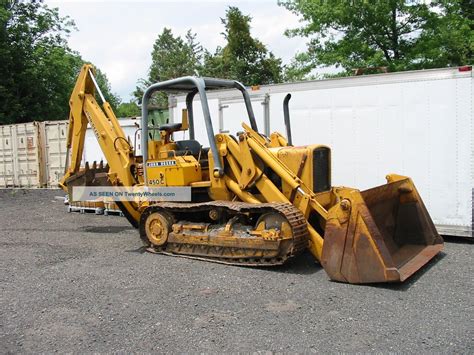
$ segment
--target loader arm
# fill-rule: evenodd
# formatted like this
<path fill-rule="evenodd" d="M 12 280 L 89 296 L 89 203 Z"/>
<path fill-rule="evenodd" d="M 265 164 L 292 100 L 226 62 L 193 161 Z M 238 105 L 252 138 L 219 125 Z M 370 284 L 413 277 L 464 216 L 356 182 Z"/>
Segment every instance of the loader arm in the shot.
<path fill-rule="evenodd" d="M 218 135 L 219 148 L 227 169 L 224 177 L 227 187 L 242 201 L 252 203 L 279 202 L 292 204 L 299 209 L 306 218 L 309 240 L 309 249 L 316 259 L 321 262 L 331 279 L 345 282 L 356 283 L 403 281 L 438 253 L 443 248 L 442 239 L 438 234 L 419 195 L 410 179 L 402 176 L 394 175 L 387 175 L 388 184 L 362 192 L 356 189 L 344 187 L 335 187 L 326 192 L 316 193 L 293 171 L 284 162 L 279 159 L 271 144 L 257 132 L 243 123 L 244 132 L 240 134 L 238 142 L 228 135 L 222 134 Z M 292 190 L 291 194 L 283 194 L 282 187 L 269 177 L 269 171 L 279 177 L 282 183 Z"/>
<path fill-rule="evenodd" d="M 94 78 L 94 69 L 92 65 L 86 63 L 82 68 L 69 101 L 70 108 L 69 123 L 67 139 L 68 163 L 63 177 L 59 183 L 60 187 L 71 193 L 72 186 L 110 185 L 117 186 L 135 186 L 138 182 L 133 173 L 137 167 L 133 149 L 118 121 L 110 105 L 104 98 Z M 101 163 L 99 169 L 95 164 L 91 170 L 87 163 L 84 171 L 80 169 L 84 146 L 85 136 L 88 123 L 92 128 L 93 132 L 108 163 L 108 168 L 103 168 Z M 136 204 L 129 202 L 117 202 L 120 208 L 132 225 L 137 227 L 140 216 Z M 101 108 L 95 98 L 96 88 L 103 102 Z"/>
<path fill-rule="evenodd" d="M 238 143 L 226 136 L 226 144 L 229 153 L 226 158 L 232 171 L 233 176 L 237 177 L 237 181 L 233 181 L 229 178 L 226 178 L 226 184 L 234 193 L 238 192 L 242 200 L 246 202 L 254 202 L 256 197 L 248 193 L 241 194 L 239 190 L 246 187 L 242 182 L 242 176 L 245 176 L 245 172 L 253 167 L 256 171 L 255 187 L 259 190 L 264 202 L 281 202 L 293 204 L 308 218 L 310 210 L 314 210 L 321 216 L 326 219 L 328 213 L 314 197 L 312 191 L 286 166 L 273 154 L 268 150 L 259 134 L 243 123 L 245 134 L 240 135 Z M 245 153 L 250 151 L 249 147 L 259 158 L 298 193 L 298 196 L 291 202 L 268 177 L 264 175 L 262 169 L 255 164 L 252 157 Z M 310 238 L 310 243 L 309 247 L 313 255 L 320 261 L 321 257 L 323 244 L 323 239 L 319 233 L 308 222 L 308 230 Z"/>

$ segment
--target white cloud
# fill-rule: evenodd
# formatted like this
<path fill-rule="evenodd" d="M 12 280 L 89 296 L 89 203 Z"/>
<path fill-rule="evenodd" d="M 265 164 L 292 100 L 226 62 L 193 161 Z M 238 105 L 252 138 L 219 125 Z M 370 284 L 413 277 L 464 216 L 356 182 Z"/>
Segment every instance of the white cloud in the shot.
<path fill-rule="evenodd" d="M 252 34 L 254 35 L 265 44 L 277 56 L 282 58 L 285 63 L 288 63 L 294 56 L 296 52 L 304 50 L 306 46 L 305 44 L 305 40 L 301 38 L 289 38 L 284 35 L 285 30 L 298 27 L 299 25 L 299 20 L 297 16 L 282 7 L 276 7 L 269 11 L 264 10 L 255 14 L 253 17 L 252 26 Z"/>

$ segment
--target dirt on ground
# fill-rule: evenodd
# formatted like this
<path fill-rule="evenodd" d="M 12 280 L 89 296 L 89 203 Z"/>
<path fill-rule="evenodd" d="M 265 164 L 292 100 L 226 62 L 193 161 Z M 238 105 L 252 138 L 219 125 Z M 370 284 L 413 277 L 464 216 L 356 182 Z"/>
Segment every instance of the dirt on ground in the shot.
<path fill-rule="evenodd" d="M 309 255 L 305 255 L 284 266 L 268 269 L 229 266 L 144 252 L 138 233 L 123 217 L 69 213 L 59 197 L 63 194 L 58 190 L 0 190 L 0 289 L 0 353 L 103 352 L 326 352 L 473 353 L 473 244 L 464 240 L 449 238 L 444 251 L 404 284 L 357 286 L 331 282 L 322 268 Z"/>

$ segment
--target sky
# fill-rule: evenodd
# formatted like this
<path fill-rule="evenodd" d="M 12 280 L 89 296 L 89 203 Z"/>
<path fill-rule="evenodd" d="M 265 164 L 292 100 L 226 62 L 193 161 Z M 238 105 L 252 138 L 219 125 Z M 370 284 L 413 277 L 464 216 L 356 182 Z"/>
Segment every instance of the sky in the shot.
<path fill-rule="evenodd" d="M 200 0 L 157 1 L 69 0 L 46 0 L 45 3 L 50 7 L 57 7 L 61 16 L 69 16 L 75 21 L 78 31 L 72 32 L 68 38 L 69 46 L 80 53 L 84 59 L 93 63 L 106 73 L 112 87 L 112 91 L 119 95 L 123 101 L 130 101 L 138 79 L 146 78 L 151 62 L 151 51 L 155 40 L 164 27 L 171 28 L 174 34 L 184 36 L 189 28 L 197 35 L 197 40 L 212 53 L 216 47 L 226 45 L 222 33 L 224 29 L 220 19 L 225 16 L 225 12 L 228 6 L 237 6 L 243 13 L 252 16 L 251 34 L 265 44 L 269 50 L 282 59 L 284 63 L 289 63 L 296 53 L 306 50 L 306 38 L 289 38 L 284 35 L 285 29 L 298 27 L 300 18 L 271 0 L 238 1 Z"/>

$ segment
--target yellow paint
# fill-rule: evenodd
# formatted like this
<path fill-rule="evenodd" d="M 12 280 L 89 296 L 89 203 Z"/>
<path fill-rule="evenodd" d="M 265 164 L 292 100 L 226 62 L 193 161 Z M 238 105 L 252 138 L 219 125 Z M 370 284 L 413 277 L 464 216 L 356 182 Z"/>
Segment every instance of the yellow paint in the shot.
<path fill-rule="evenodd" d="M 201 181 L 202 179 L 201 168 L 194 156 L 177 156 L 171 159 L 148 160 L 146 170 L 147 168 L 147 179 L 148 177 L 147 185 L 156 187 L 163 186 L 188 186 L 192 183 Z"/>

